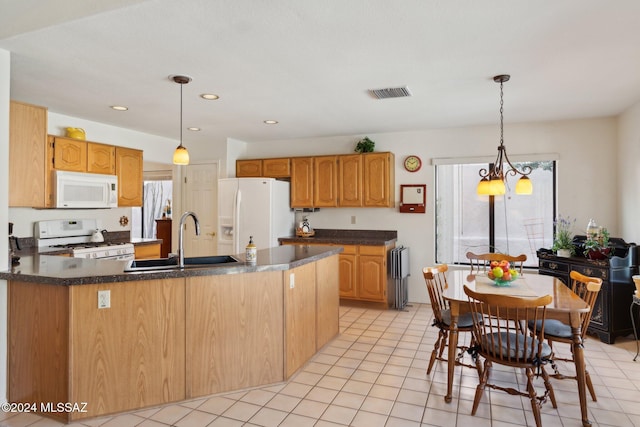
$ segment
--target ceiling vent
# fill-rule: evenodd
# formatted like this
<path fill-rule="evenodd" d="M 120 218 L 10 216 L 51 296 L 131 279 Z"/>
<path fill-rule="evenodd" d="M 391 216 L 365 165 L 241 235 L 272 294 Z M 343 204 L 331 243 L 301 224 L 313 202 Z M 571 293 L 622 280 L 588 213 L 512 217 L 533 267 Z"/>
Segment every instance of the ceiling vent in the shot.
<path fill-rule="evenodd" d="M 370 89 L 369 92 L 371 95 L 377 99 L 382 99 L 403 97 L 407 97 L 412 95 L 408 87 L 404 85 L 404 87 L 391 88 L 375 89 Z"/>

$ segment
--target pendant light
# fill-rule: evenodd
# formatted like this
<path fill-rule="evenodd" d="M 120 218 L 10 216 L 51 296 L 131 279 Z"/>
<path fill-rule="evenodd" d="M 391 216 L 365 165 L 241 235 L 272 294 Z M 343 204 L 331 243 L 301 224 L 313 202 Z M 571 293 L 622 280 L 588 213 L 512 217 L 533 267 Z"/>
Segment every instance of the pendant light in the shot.
<path fill-rule="evenodd" d="M 192 80 L 190 77 L 181 75 L 174 75 L 169 78 L 176 83 L 180 84 L 180 142 L 179 146 L 175 150 L 173 156 L 173 164 L 180 165 L 189 165 L 189 154 L 187 150 L 183 145 L 183 86 L 188 83 Z"/>
<path fill-rule="evenodd" d="M 532 168 L 527 165 L 523 166 L 522 170 L 518 170 L 509 160 L 504 144 L 503 131 L 503 83 L 510 79 L 510 75 L 497 75 L 493 79 L 496 83 L 500 83 L 500 143 L 496 160 L 488 170 L 485 168 L 480 169 L 479 174 L 481 178 L 477 187 L 477 194 L 482 195 L 504 195 L 506 191 L 505 180 L 508 175 L 516 176 L 521 175 L 516 185 L 516 194 L 532 194 L 532 183 L 528 176 L 532 172 Z"/>

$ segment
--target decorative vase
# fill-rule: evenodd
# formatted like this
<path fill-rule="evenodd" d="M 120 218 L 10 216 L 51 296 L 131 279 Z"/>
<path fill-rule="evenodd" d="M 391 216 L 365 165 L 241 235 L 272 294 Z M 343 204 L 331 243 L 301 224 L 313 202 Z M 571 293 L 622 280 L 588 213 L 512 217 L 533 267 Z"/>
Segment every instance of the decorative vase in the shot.
<path fill-rule="evenodd" d="M 571 250 L 569 249 L 558 249 L 556 255 L 559 257 L 570 257 L 571 255 Z"/>

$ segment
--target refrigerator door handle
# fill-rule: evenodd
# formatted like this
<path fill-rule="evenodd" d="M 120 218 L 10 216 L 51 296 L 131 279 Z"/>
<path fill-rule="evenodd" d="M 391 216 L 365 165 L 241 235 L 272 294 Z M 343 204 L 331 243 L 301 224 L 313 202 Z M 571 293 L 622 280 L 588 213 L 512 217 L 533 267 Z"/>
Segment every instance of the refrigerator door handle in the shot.
<path fill-rule="evenodd" d="M 239 238 L 240 240 L 239 231 L 239 213 L 241 202 L 242 195 L 240 189 L 238 189 L 235 195 L 233 215 L 233 246 L 234 254 L 240 253 L 240 245 Z"/>

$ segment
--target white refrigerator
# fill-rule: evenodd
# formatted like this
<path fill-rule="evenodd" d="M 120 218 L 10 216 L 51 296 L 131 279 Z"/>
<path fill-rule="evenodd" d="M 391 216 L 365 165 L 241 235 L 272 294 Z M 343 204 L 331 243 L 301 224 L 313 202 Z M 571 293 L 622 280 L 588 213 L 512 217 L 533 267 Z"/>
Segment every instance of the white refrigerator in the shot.
<path fill-rule="evenodd" d="M 294 236 L 294 213 L 290 206 L 290 182 L 280 181 L 270 178 L 226 178 L 219 180 L 218 195 L 219 230 L 218 237 L 218 254 L 230 255 L 243 253 L 251 235 L 258 250 L 280 245 L 277 238 Z"/>

